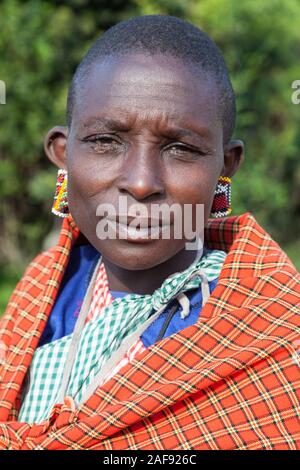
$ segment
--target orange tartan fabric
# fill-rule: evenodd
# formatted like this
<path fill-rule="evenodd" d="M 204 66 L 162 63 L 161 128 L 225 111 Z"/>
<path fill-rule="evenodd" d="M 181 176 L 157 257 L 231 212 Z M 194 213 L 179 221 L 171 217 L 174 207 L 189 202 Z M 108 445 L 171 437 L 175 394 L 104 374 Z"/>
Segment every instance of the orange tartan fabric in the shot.
<path fill-rule="evenodd" d="M 87 401 L 76 410 L 67 397 L 63 405 L 55 405 L 48 420 L 38 425 L 17 422 L 22 382 L 52 307 L 69 258 L 71 247 L 78 237 L 79 231 L 71 217 L 64 219 L 58 245 L 36 257 L 15 289 L 4 316 L 0 322 L 0 339 L 6 351 L 5 359 L 0 366 L 0 449 L 189 449 L 300 449 L 300 359 L 299 354 L 300 308 L 300 281 L 296 269 L 280 248 L 258 224 L 250 213 L 210 221 L 205 232 L 207 245 L 228 252 L 217 286 L 204 308 L 196 324 L 158 342 L 140 354 L 94 393 Z"/>

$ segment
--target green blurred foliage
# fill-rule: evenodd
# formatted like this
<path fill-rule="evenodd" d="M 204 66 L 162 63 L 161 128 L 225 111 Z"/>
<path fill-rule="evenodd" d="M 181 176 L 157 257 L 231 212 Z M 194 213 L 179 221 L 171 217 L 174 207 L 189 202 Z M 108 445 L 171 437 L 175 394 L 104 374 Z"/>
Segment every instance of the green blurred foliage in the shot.
<path fill-rule="evenodd" d="M 43 139 L 49 129 L 57 124 L 64 125 L 67 88 L 76 67 L 89 46 L 101 32 L 122 19 L 139 14 L 172 14 L 186 19 L 203 29 L 213 37 L 224 53 L 237 96 L 238 116 L 235 136 L 246 142 L 246 160 L 233 182 L 233 213 L 252 212 L 258 220 L 285 249 L 296 265 L 300 267 L 299 239 L 300 217 L 300 170 L 298 153 L 300 146 L 300 107 L 291 103 L 291 83 L 300 77 L 299 57 L 300 51 L 300 0 L 267 0 L 263 2 L 250 0 L 239 2 L 235 0 L 114 0 L 106 1 L 76 0 L 72 1 L 0 0 L 0 79 L 5 81 L 7 90 L 6 105 L 0 107 L 0 311 L 2 311 L 12 288 L 25 265 L 41 248 L 43 240 L 53 226 L 53 217 L 50 212 L 55 183 L 56 171 L 45 158 L 43 151 Z"/>

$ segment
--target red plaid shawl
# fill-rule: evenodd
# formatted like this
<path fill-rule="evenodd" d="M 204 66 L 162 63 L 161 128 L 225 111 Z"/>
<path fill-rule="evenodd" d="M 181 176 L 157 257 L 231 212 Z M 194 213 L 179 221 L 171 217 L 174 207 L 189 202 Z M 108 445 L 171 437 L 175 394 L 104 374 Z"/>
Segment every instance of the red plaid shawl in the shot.
<path fill-rule="evenodd" d="M 52 307 L 68 261 L 71 247 L 78 237 L 79 231 L 71 217 L 64 219 L 58 245 L 36 257 L 15 289 L 0 325 L 0 337 L 6 349 L 5 361 L 0 368 L 0 448 L 21 449 L 238 449 L 300 449 L 300 398 L 299 311 L 300 283 L 296 269 L 280 248 L 258 224 L 249 212 L 242 215 L 209 221 L 206 231 L 206 241 L 208 245 L 228 252 L 217 286 L 204 308 L 197 323 L 156 343 L 141 354 L 101 387 L 79 409 L 74 409 L 71 401 L 66 398 L 64 404 L 54 406 L 48 420 L 38 425 L 17 422 L 21 385 Z"/>

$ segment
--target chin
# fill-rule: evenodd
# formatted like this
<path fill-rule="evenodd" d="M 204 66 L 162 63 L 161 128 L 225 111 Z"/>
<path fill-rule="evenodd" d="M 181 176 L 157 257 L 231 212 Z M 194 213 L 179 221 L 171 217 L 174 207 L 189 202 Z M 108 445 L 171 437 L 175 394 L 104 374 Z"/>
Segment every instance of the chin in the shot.
<path fill-rule="evenodd" d="M 149 243 L 140 243 L 128 242 L 124 240 L 116 240 L 106 243 L 101 242 L 101 246 L 96 247 L 106 260 L 123 269 L 132 270 L 147 270 L 155 267 L 163 263 L 177 254 L 177 253 L 183 249 L 182 240 L 179 246 L 179 240 L 156 240 Z"/>

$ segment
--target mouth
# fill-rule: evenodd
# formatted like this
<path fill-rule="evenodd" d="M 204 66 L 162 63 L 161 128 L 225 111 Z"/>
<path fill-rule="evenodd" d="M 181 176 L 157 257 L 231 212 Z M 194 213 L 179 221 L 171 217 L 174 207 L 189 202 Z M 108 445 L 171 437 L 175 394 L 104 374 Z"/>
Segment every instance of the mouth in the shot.
<path fill-rule="evenodd" d="M 112 231 L 114 238 L 124 239 L 130 242 L 142 243 L 149 242 L 162 238 L 170 239 L 170 230 L 172 225 L 172 221 L 161 218 L 141 217 L 134 217 L 127 215 L 118 215 L 115 217 L 106 216 L 106 218 L 109 229 Z"/>

